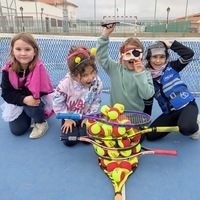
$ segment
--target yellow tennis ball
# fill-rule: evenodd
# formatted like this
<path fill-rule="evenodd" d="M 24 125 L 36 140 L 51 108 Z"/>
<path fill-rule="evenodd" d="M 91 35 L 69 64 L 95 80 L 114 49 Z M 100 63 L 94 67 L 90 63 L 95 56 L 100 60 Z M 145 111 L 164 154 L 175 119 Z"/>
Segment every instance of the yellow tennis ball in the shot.
<path fill-rule="evenodd" d="M 131 124 L 131 121 L 129 119 L 125 119 L 121 118 L 121 115 L 118 119 L 119 123 L 121 124 L 125 124 L 126 131 L 129 131 L 131 129 L 131 125 L 130 127 L 126 126 Z"/>
<path fill-rule="evenodd" d="M 107 124 L 103 123 L 105 124 L 102 124 L 101 128 L 103 129 L 101 130 L 103 135 L 106 136 L 110 136 L 111 135 L 113 130 L 111 125 Z"/>
<path fill-rule="evenodd" d="M 140 152 L 141 150 L 141 146 L 140 142 L 137 146 L 132 149 L 132 153 L 135 154 Z"/>
<path fill-rule="evenodd" d="M 128 147 L 132 144 L 131 143 L 129 138 L 121 140 L 119 140 L 117 142 L 119 147 L 124 148 L 124 147 Z"/>
<path fill-rule="evenodd" d="M 105 140 L 104 143 L 107 147 L 114 147 L 116 143 L 116 141 L 112 140 L 111 141 L 112 137 L 113 136 L 107 136 L 109 137 L 105 137 L 109 139 L 110 138 L 110 140 Z"/>
<path fill-rule="evenodd" d="M 105 169 L 107 166 L 111 161 L 106 159 L 100 158 L 101 167 L 102 165 Z"/>
<path fill-rule="evenodd" d="M 86 122 L 86 128 L 87 128 L 91 125 L 97 122 L 95 121 L 97 120 L 91 119 L 87 119 Z"/>
<path fill-rule="evenodd" d="M 118 137 L 123 136 L 126 132 L 126 128 L 124 127 L 117 126 L 113 126 L 113 131 L 114 135 Z"/>
<path fill-rule="evenodd" d="M 133 136 L 131 139 L 131 140 L 133 143 L 137 143 L 140 142 L 141 136 L 141 134 L 140 134 Z"/>
<path fill-rule="evenodd" d="M 100 111 L 104 116 L 108 116 L 108 111 L 110 110 L 110 106 L 108 105 L 104 105 L 102 106 L 101 107 Z"/>
<path fill-rule="evenodd" d="M 94 139 L 95 142 L 99 144 L 103 144 L 103 141 L 101 140 L 96 139 L 95 141 Z"/>
<path fill-rule="evenodd" d="M 132 170 L 132 166 L 130 162 L 126 160 L 124 160 L 119 163 L 119 167 L 123 169 L 126 174 L 130 172 Z"/>
<path fill-rule="evenodd" d="M 118 109 L 121 114 L 123 113 L 125 109 L 124 105 L 120 103 L 116 103 L 116 105 L 115 103 L 113 107 Z"/>
<path fill-rule="evenodd" d="M 138 157 L 134 157 L 128 160 L 129 162 L 132 166 L 132 168 L 137 167 L 138 163 L 139 162 Z"/>
<path fill-rule="evenodd" d="M 120 111 L 119 113 L 118 109 L 111 107 L 108 112 L 108 115 L 109 119 L 114 120 L 118 118 L 120 114 Z"/>
<path fill-rule="evenodd" d="M 107 151 L 102 148 L 98 146 L 97 146 L 95 150 L 96 150 L 96 153 L 100 156 L 106 155 L 107 152 L 105 152 Z"/>
<path fill-rule="evenodd" d="M 130 135 L 133 136 L 137 133 L 135 132 L 134 128 L 129 128 L 131 129 L 126 130 L 127 133 L 130 137 Z"/>
<path fill-rule="evenodd" d="M 101 126 L 97 123 L 95 123 L 91 125 L 88 127 L 88 130 L 89 134 L 94 135 L 98 135 L 101 131 Z"/>
<path fill-rule="evenodd" d="M 123 180 L 125 176 L 125 172 L 122 170 L 124 169 L 122 169 L 118 167 L 119 168 L 116 168 L 113 170 L 111 175 L 114 181 L 119 182 Z"/>
<path fill-rule="evenodd" d="M 131 155 L 132 153 L 132 149 L 128 149 L 130 150 L 121 150 L 120 153 L 122 156 L 127 157 Z"/>
<path fill-rule="evenodd" d="M 117 158 L 119 156 L 119 152 L 116 150 L 108 150 L 107 152 L 110 157 L 113 158 Z"/>
<path fill-rule="evenodd" d="M 107 164 L 107 168 L 106 168 L 108 172 L 112 172 L 115 168 L 119 167 L 118 163 L 115 161 L 111 161 Z"/>

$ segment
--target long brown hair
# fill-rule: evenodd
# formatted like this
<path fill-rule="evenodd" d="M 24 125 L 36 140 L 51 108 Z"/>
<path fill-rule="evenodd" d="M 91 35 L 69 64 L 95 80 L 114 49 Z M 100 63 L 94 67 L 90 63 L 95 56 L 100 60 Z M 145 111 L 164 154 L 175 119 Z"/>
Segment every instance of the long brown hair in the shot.
<path fill-rule="evenodd" d="M 12 38 L 11 42 L 11 46 L 10 51 L 8 55 L 8 58 L 10 55 L 12 59 L 11 64 L 12 69 L 14 72 L 18 72 L 20 69 L 20 63 L 18 62 L 13 54 L 13 49 L 14 45 L 17 40 L 21 40 L 27 43 L 32 46 L 35 52 L 35 54 L 34 59 L 30 62 L 29 66 L 29 70 L 32 71 L 34 68 L 39 57 L 39 47 L 36 41 L 32 35 L 30 33 L 26 32 L 22 32 L 17 34 Z"/>

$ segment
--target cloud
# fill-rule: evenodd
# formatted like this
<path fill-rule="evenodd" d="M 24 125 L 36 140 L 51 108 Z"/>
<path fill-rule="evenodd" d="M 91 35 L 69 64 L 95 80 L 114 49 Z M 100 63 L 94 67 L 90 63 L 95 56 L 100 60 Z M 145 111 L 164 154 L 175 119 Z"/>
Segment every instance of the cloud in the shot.
<path fill-rule="evenodd" d="M 177 1 L 171 0 L 100 0 L 102 1 L 94 0 L 89 0 L 85 1 L 81 0 L 72 0 L 70 1 L 78 6 L 77 11 L 77 19 L 94 19 L 95 13 L 97 19 L 101 19 L 105 16 L 114 16 L 115 10 L 115 2 L 117 7 L 118 11 L 116 9 L 116 15 L 124 16 L 124 12 L 128 16 L 136 16 L 140 19 L 153 19 L 156 15 L 156 19 L 165 19 L 167 15 L 167 8 L 170 7 L 169 19 L 170 18 L 172 19 L 185 16 L 186 10 L 188 15 L 200 13 L 200 7 L 199 0 L 175 0 Z M 94 5 L 96 2 L 96 10 Z M 126 9 L 124 9 L 124 5 L 126 5 Z M 156 4 L 156 10 L 154 9 Z"/>

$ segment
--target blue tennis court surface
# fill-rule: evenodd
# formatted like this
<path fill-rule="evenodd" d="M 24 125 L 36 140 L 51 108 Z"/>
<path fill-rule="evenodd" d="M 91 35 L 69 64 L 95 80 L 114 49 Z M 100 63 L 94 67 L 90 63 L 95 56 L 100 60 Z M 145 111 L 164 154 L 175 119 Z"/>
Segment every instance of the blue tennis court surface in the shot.
<path fill-rule="evenodd" d="M 39 139 L 29 139 L 29 133 L 19 137 L 13 136 L 9 131 L 8 124 L 1 119 L 0 122 L 0 198 L 2 200 L 91 200 L 113 200 L 114 191 L 111 182 L 98 165 L 98 160 L 92 145 L 88 145 L 80 143 L 71 148 L 65 146 L 59 141 L 60 131 L 60 121 L 53 116 L 49 120 L 49 124 L 50 128 L 45 136 Z M 144 141 L 142 144 L 147 147 L 165 149 L 174 149 L 178 151 L 178 156 L 148 155 L 141 157 L 139 161 L 139 165 L 135 172 L 130 176 L 126 184 L 126 200 L 198 200 L 200 196 L 199 182 L 200 176 L 200 161 L 199 157 L 200 147 L 200 140 L 193 140 L 178 133 L 173 133 L 163 139 L 153 142 Z M 159 114 L 159 109 L 156 104 L 154 107 L 153 118 Z M 108 103 L 109 95 L 103 94 L 104 99 L 102 104 Z M 0 97 L 0 103 L 4 102 Z M 200 99 L 197 99 L 199 106 Z"/>

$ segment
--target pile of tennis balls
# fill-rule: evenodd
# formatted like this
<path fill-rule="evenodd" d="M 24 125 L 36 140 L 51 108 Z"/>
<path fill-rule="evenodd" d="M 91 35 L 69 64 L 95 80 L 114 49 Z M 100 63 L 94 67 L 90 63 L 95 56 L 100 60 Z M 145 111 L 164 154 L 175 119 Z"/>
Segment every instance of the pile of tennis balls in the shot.
<path fill-rule="evenodd" d="M 134 128 L 130 127 L 110 125 L 93 119 L 88 119 L 86 123 L 87 128 L 89 135 L 94 136 L 101 138 L 104 138 L 104 140 L 100 140 L 96 139 L 95 141 L 108 148 L 107 150 L 97 145 L 93 145 L 96 152 L 99 157 L 102 166 L 110 173 L 112 177 L 116 182 L 120 182 L 124 178 L 125 174 L 130 172 L 133 168 L 137 166 L 139 158 L 135 157 L 131 159 L 126 158 L 130 156 L 141 151 L 141 146 L 140 141 L 141 135 L 134 135 L 136 131 Z M 125 114 L 124 111 L 125 110 L 124 105 L 120 103 L 117 103 L 112 107 L 108 105 L 104 105 L 100 108 L 101 116 L 105 121 L 123 124 L 130 124 L 131 122 Z M 131 135 L 130 139 L 128 138 L 117 140 L 111 140 L 114 138 Z M 109 148 L 117 148 L 122 149 L 128 147 L 133 147 L 126 150 L 114 150 Z M 121 161 L 115 161 L 111 158 L 125 158 Z M 112 159 L 103 159 L 107 157 Z"/>
<path fill-rule="evenodd" d="M 92 119 L 88 119 L 86 122 L 87 129 L 89 134 L 93 136 L 104 137 L 118 137 L 125 136 L 130 134 L 134 135 L 135 130 L 133 129 L 135 128 L 131 128 L 120 126 L 116 126 L 100 122 L 100 121 Z M 123 104 L 119 103 L 115 103 L 113 107 L 106 105 L 101 106 L 100 110 L 101 114 L 101 118 L 102 118 L 107 121 L 110 122 L 122 124 L 130 124 L 131 122 L 125 114 L 123 114 L 125 109 Z M 137 135 L 136 139 L 134 136 L 134 140 L 140 140 L 141 135 Z"/>
<path fill-rule="evenodd" d="M 136 168 L 138 164 L 138 157 L 135 157 L 127 160 L 117 161 L 112 161 L 101 158 L 100 159 L 100 164 L 103 168 L 107 170 L 107 172 L 111 175 L 112 179 L 116 181 L 116 182 L 120 182 L 124 179 L 125 175 L 131 172 L 133 168 Z"/>

